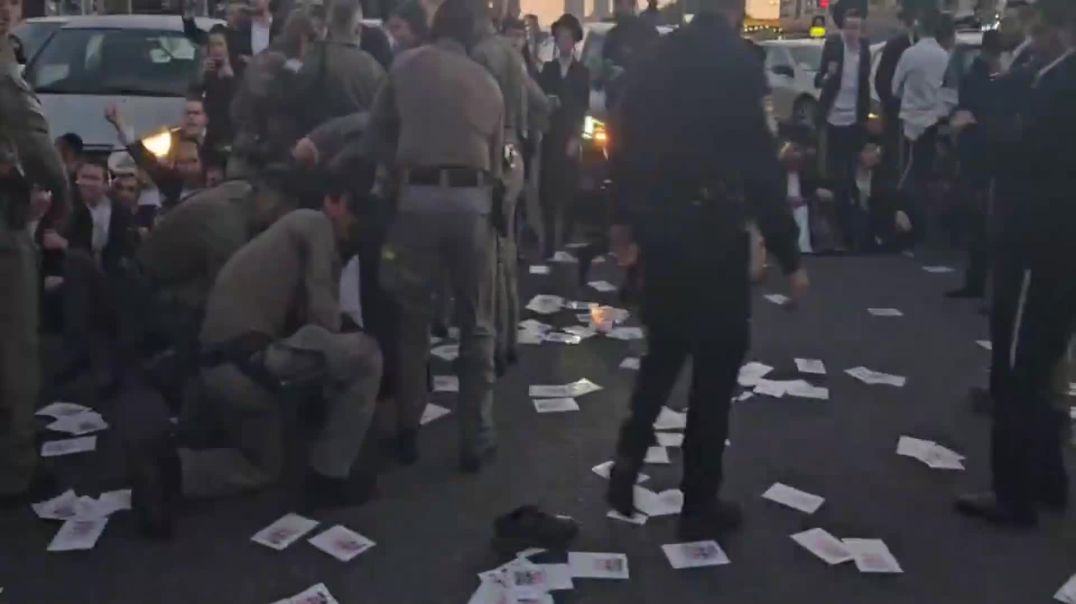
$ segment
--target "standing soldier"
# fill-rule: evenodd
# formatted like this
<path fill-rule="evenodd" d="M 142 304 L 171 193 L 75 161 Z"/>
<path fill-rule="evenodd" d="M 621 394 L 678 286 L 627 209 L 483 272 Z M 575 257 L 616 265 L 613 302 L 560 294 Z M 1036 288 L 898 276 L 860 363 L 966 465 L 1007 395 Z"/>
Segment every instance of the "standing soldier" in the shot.
<path fill-rule="evenodd" d="M 38 280 L 37 255 L 26 224 L 29 207 L 29 185 L 35 184 L 52 192 L 54 203 L 66 205 L 68 190 L 62 161 L 53 145 L 41 104 L 19 73 L 11 30 L 21 19 L 21 0 L 4 0 L 0 5 L 0 282 L 3 293 L 0 297 L 0 503 L 15 503 L 47 487 L 46 475 L 39 471 L 34 442 L 33 414 L 40 388 L 38 340 Z"/>
<path fill-rule="evenodd" d="M 525 176 L 520 143 L 520 129 L 524 122 L 527 109 L 526 68 L 521 54 L 514 49 L 506 38 L 496 34 L 484 8 L 484 2 L 478 0 L 472 8 L 476 17 L 476 41 L 470 53 L 472 58 L 487 69 L 499 85 L 504 101 L 504 134 L 505 190 L 502 217 L 505 227 L 497 239 L 497 262 L 495 294 L 496 361 L 498 374 L 502 374 L 508 365 L 515 362 L 517 325 L 519 316 L 518 303 L 517 251 L 514 228 L 515 205 L 523 189 Z"/>
<path fill-rule="evenodd" d="M 432 32 L 433 43 L 408 52 L 398 57 L 371 111 L 369 144 L 375 147 L 380 158 L 397 170 L 400 180 L 397 214 L 384 248 L 382 280 L 386 288 L 401 304 L 400 345 L 396 395 L 399 409 L 397 446 L 402 457 L 417 457 L 417 431 L 427 402 L 426 377 L 430 325 L 434 313 L 433 294 L 446 274 L 455 298 L 461 335 L 458 368 L 460 380 L 459 415 L 462 471 L 477 472 L 495 450 L 492 420 L 492 404 L 494 331 L 493 320 L 496 231 L 494 227 L 495 187 L 503 172 L 504 102 L 499 87 L 487 71 L 466 56 L 475 33 L 474 16 L 463 0 L 447 0 L 435 16 Z"/>
<path fill-rule="evenodd" d="M 652 426 L 688 356 L 693 358 L 693 379 L 684 451 L 683 504 L 680 527 L 682 538 L 712 538 L 713 533 L 737 526 L 741 518 L 738 507 L 718 500 L 731 397 L 749 340 L 748 218 L 753 219 L 789 277 L 794 299 L 805 294 L 808 278 L 799 263 L 796 227 L 786 203 L 781 171 L 761 103 L 767 89 L 759 61 L 739 36 L 745 0 L 702 0 L 694 21 L 660 41 L 640 63 L 624 96 L 614 141 L 620 141 L 614 161 L 618 219 L 612 233 L 613 247 L 623 265 L 637 248 L 643 265 L 642 318 L 647 327 L 649 352 L 643 361 L 631 401 L 631 413 L 622 430 L 607 500 L 617 512 L 633 514 L 633 486 L 648 447 L 654 442 Z M 702 284 L 696 276 L 710 275 Z"/>

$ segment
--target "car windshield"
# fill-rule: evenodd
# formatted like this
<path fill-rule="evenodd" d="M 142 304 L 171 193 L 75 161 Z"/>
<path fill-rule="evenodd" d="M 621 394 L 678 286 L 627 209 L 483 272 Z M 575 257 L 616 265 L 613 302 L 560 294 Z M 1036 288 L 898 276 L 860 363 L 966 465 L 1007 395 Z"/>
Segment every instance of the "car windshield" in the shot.
<path fill-rule="evenodd" d="M 61 29 L 52 36 L 31 63 L 26 74 L 26 80 L 38 93 L 165 96 L 183 96 L 197 73 L 199 50 L 180 32 L 133 29 Z"/>
<path fill-rule="evenodd" d="M 822 50 L 822 45 L 805 45 L 801 46 L 789 46 L 789 51 L 794 62 L 803 70 L 813 72 L 817 71 L 821 62 Z"/>
<path fill-rule="evenodd" d="M 64 24 L 59 21 L 54 21 L 50 22 L 25 22 L 16 27 L 13 33 L 19 40 L 22 44 L 25 55 L 29 58 L 33 58 L 38 50 L 53 32 L 60 28 Z"/>

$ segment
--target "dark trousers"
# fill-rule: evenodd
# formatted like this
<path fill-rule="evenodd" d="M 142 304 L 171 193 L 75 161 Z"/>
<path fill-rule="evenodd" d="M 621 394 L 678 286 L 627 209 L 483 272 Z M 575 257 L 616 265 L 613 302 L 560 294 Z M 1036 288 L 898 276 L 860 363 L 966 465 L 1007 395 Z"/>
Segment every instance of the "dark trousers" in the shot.
<path fill-rule="evenodd" d="M 977 186 L 970 186 L 964 193 L 964 200 L 966 204 L 964 215 L 966 234 L 966 245 L 968 257 L 965 272 L 965 287 L 972 290 L 984 291 L 989 265 L 989 243 L 987 225 L 989 189 Z"/>
<path fill-rule="evenodd" d="M 683 447 L 684 467 L 682 486 L 685 513 L 704 508 L 715 500 L 723 478 L 722 459 L 729 428 L 730 400 L 748 343 L 748 325 L 746 321 L 739 328 L 731 329 L 712 339 L 685 339 L 681 334 L 669 334 L 652 329 L 648 335 L 648 353 L 642 360 L 631 401 L 631 414 L 621 428 L 618 455 L 633 468 L 641 467 L 648 447 L 654 444 L 653 424 L 667 400 L 684 364 L 690 355 L 693 366 L 687 425 Z"/>
<path fill-rule="evenodd" d="M 1076 272 L 1056 258 L 1050 263 L 1037 263 L 1031 268 L 1016 262 L 999 264 L 995 277 L 995 295 L 991 321 L 993 344 L 991 387 L 995 403 L 992 428 L 991 459 L 994 491 L 1000 502 L 1018 511 L 1032 511 L 1039 498 L 1067 493 L 1067 476 L 1063 462 L 1061 446 L 1065 415 L 1053 405 L 1052 373 L 1065 352 L 1076 322 Z"/>
<path fill-rule="evenodd" d="M 835 196 L 836 212 L 844 245 L 849 248 L 857 248 L 865 236 L 865 223 L 862 219 L 861 209 L 856 205 L 853 193 L 856 164 L 865 141 L 864 129 L 861 125 L 841 126 L 827 125 L 826 138 L 826 152 L 827 176 L 832 180 Z"/>
<path fill-rule="evenodd" d="M 930 128 L 913 141 L 904 139 L 907 151 L 904 171 L 899 182 L 898 189 L 904 194 L 910 219 L 921 241 L 925 235 L 929 192 L 928 187 L 933 173 L 937 152 L 937 125 Z"/>
<path fill-rule="evenodd" d="M 568 157 L 565 152 L 567 141 L 556 137 L 549 137 L 543 141 L 543 153 L 541 163 L 541 175 L 539 196 L 543 223 L 544 239 L 542 243 L 542 252 L 545 258 L 551 257 L 569 238 L 574 221 L 574 204 L 579 178 L 579 164 L 576 158 Z"/>

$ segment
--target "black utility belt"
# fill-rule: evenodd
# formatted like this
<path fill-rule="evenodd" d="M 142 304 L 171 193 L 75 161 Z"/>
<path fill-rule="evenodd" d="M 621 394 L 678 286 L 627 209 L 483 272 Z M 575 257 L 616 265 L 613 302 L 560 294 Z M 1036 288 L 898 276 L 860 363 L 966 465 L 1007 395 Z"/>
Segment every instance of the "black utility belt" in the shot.
<path fill-rule="evenodd" d="M 412 168 L 404 172 L 402 183 L 423 186 L 442 186 L 458 188 L 468 188 L 485 186 L 493 183 L 492 179 L 485 171 L 471 168 L 461 168 L 448 167 L 444 168 Z"/>

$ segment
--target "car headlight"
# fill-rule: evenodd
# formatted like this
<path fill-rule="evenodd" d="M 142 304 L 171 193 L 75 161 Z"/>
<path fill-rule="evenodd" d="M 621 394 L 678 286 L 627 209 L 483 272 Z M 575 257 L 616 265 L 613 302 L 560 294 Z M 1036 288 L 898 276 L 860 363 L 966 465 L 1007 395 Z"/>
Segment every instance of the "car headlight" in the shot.
<path fill-rule="evenodd" d="M 583 135 L 583 139 L 591 141 L 596 145 L 604 149 L 608 144 L 609 137 L 606 125 L 601 121 L 590 116 L 586 116 L 584 122 Z"/>
<path fill-rule="evenodd" d="M 160 132 L 146 136 L 140 141 L 148 151 L 158 158 L 164 158 L 169 154 L 172 144 L 172 131 L 165 130 Z"/>

